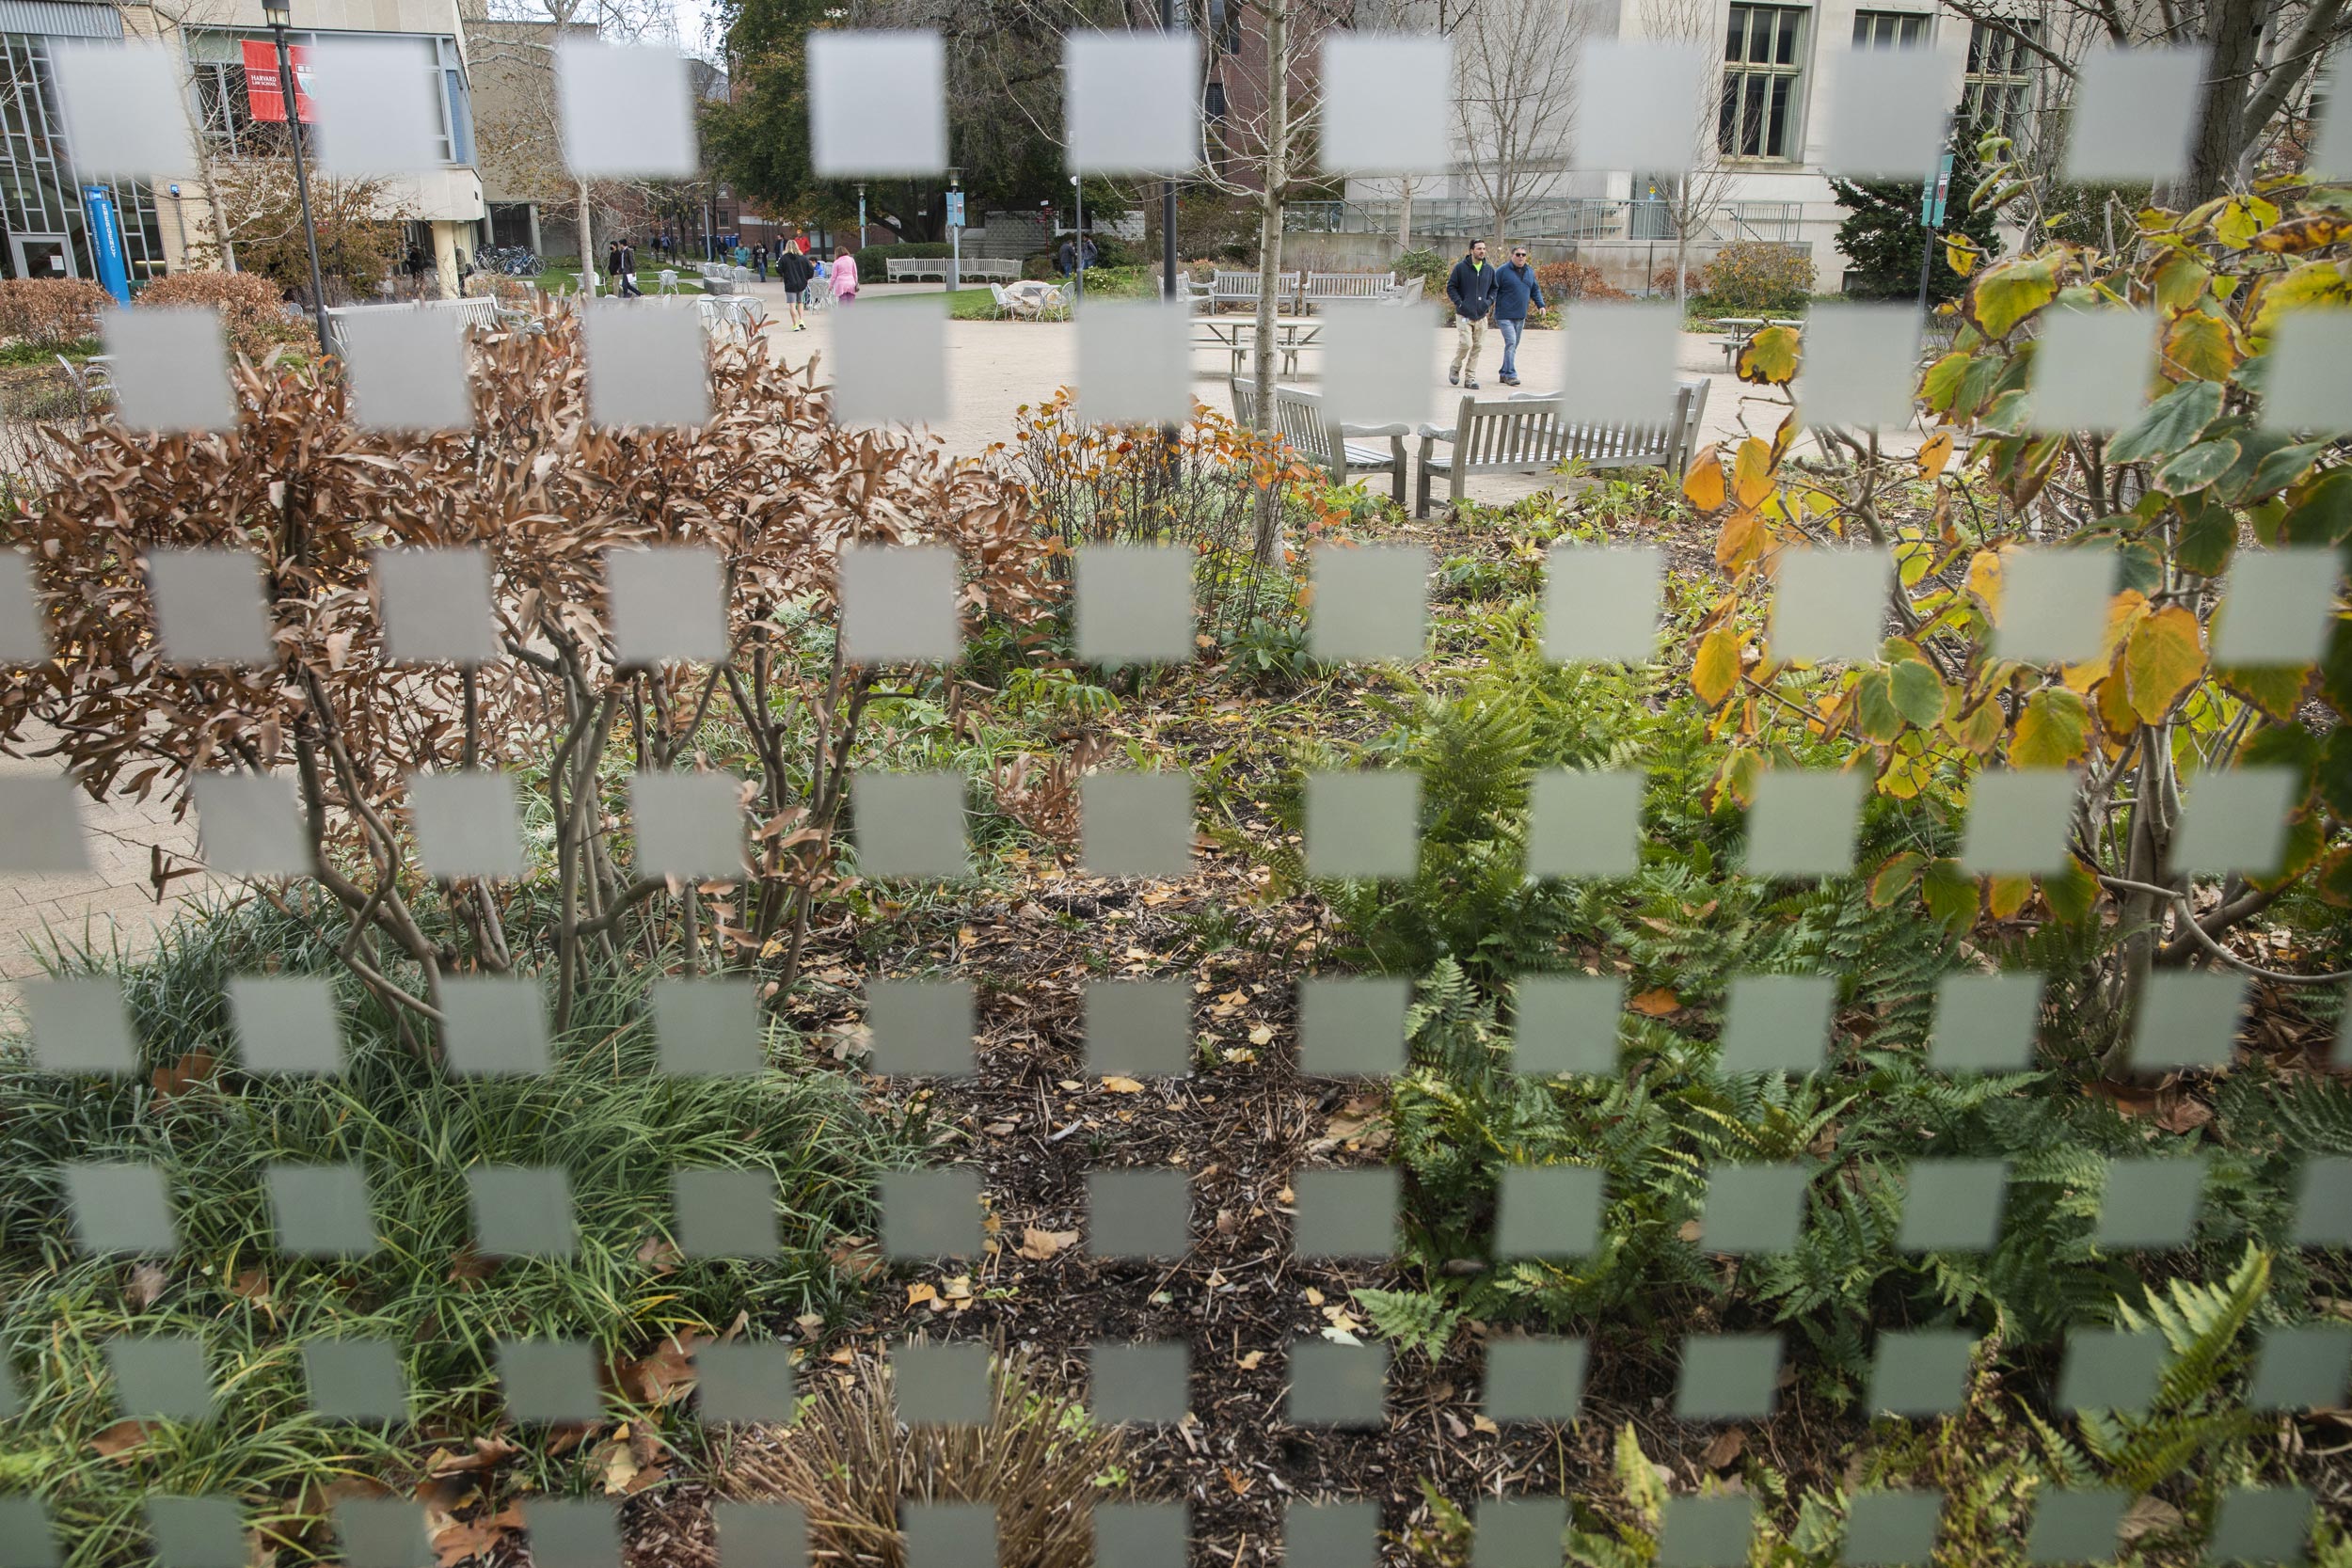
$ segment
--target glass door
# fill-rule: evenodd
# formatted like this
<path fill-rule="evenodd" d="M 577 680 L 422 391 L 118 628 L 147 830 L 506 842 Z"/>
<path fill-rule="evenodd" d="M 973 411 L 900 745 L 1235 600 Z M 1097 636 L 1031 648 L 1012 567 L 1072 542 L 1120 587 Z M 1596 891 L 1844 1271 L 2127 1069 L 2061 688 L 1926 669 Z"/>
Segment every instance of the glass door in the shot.
<path fill-rule="evenodd" d="M 12 234 L 9 238 L 11 256 L 16 277 L 22 278 L 64 277 L 75 276 L 72 251 L 67 237 L 60 235 Z"/>

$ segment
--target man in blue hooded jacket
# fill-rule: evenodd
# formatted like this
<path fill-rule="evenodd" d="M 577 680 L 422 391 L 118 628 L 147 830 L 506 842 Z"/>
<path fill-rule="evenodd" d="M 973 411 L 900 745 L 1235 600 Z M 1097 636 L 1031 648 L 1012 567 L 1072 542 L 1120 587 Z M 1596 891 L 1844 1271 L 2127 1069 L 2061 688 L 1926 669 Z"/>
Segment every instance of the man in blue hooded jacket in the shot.
<path fill-rule="evenodd" d="M 1510 262 L 1493 273 L 1494 319 L 1503 345 L 1499 381 L 1513 388 L 1521 385 L 1516 367 L 1516 356 L 1531 308 L 1545 309 L 1548 305 L 1524 245 L 1513 246 Z"/>
<path fill-rule="evenodd" d="M 1450 384 L 1463 385 L 1466 367 L 1469 388 L 1477 388 L 1476 365 L 1482 347 L 1486 323 L 1493 309 L 1496 269 L 1487 263 L 1486 242 L 1477 240 L 1451 271 L 1446 292 L 1456 316 L 1457 346 L 1449 372 Z"/>

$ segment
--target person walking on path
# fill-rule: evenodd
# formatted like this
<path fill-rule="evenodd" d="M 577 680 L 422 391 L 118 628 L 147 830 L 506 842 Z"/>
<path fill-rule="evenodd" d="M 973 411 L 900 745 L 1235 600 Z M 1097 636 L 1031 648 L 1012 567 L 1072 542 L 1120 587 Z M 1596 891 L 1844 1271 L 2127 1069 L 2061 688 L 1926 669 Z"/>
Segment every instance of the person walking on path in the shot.
<path fill-rule="evenodd" d="M 605 280 L 611 291 L 617 296 L 621 291 L 620 269 L 620 242 L 616 239 L 609 240 L 605 260 Z"/>
<path fill-rule="evenodd" d="M 814 275 L 814 268 L 806 257 L 795 246 L 786 245 L 778 259 L 778 276 L 786 289 L 791 330 L 807 330 L 808 287 Z"/>
<path fill-rule="evenodd" d="M 1486 244 L 1477 240 L 1450 272 L 1446 292 L 1456 316 L 1457 345 L 1449 372 L 1449 384 L 1478 388 L 1476 371 L 1485 335 L 1486 323 L 1494 308 L 1496 269 L 1488 264 Z"/>
<path fill-rule="evenodd" d="M 621 297 L 643 297 L 641 290 L 637 287 L 635 276 L 635 252 L 632 243 L 622 241 L 618 249 L 618 258 L 615 273 L 618 282 L 618 292 Z"/>
<path fill-rule="evenodd" d="M 1516 354 L 1525 328 L 1530 308 L 1542 309 L 1549 307 L 1524 245 L 1514 245 L 1509 262 L 1494 273 L 1494 322 L 1502 342 L 1502 357 L 1498 380 L 1505 386 L 1516 387 L 1521 385 L 1516 369 Z"/>
<path fill-rule="evenodd" d="M 837 254 L 832 265 L 831 289 L 836 305 L 845 305 L 856 299 L 859 280 L 853 254 L 845 248 Z"/>
<path fill-rule="evenodd" d="M 768 251 L 764 243 L 756 245 L 753 247 L 753 263 L 758 281 L 765 283 L 768 279 Z"/>

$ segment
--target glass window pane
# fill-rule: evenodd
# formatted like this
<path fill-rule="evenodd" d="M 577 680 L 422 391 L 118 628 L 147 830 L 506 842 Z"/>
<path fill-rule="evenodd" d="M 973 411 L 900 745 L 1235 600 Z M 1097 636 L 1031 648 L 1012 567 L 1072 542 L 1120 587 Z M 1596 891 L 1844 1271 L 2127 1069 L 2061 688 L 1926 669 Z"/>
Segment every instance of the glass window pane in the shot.
<path fill-rule="evenodd" d="M 1802 15 L 1801 11 L 1791 8 L 1780 12 L 1780 20 L 1777 62 L 1783 65 L 1792 65 L 1796 63 L 1797 40 Z"/>
<path fill-rule="evenodd" d="M 1766 140 L 1766 155 L 1777 158 L 1785 155 L 1787 124 L 1794 82 L 1794 77 L 1782 76 L 1772 79 L 1771 102 Z"/>
<path fill-rule="evenodd" d="M 1747 7 L 1735 5 L 1730 9 L 1724 58 L 1729 61 L 1739 61 L 1742 56 L 1743 31 L 1747 19 Z"/>
<path fill-rule="evenodd" d="M 1730 155 L 1737 151 L 1737 116 L 1739 93 L 1739 78 L 1726 73 L 1722 87 L 1719 119 L 1718 150 L 1722 154 Z"/>
<path fill-rule="evenodd" d="M 1745 100 L 1742 106 L 1741 155 L 1752 157 L 1760 156 L 1762 151 L 1761 137 L 1766 77 L 1760 74 L 1751 74 L 1745 78 Z"/>

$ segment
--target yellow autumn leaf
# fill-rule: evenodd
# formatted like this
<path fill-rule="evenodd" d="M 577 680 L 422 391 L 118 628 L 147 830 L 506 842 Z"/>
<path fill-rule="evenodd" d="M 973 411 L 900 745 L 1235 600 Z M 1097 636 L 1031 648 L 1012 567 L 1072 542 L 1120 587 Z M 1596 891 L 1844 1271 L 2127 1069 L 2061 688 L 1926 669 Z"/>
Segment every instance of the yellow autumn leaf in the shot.
<path fill-rule="evenodd" d="M 1728 627 L 1720 627 L 1703 637 L 1696 650 L 1692 676 L 1693 689 L 1709 708 L 1720 706 L 1737 684 L 1740 669 L 1740 638 Z"/>
<path fill-rule="evenodd" d="M 1734 497 L 1742 508 L 1753 509 L 1760 507 L 1773 490 L 1772 451 L 1763 440 L 1749 436 L 1742 441 L 1736 453 L 1733 482 Z"/>
<path fill-rule="evenodd" d="M 1950 431 L 1940 430 L 1922 445 L 1917 454 L 1923 479 L 1932 481 L 1938 478 L 1947 465 L 1952 454 L 1954 443 Z"/>
<path fill-rule="evenodd" d="M 2123 663 L 2133 709 L 2146 722 L 2158 722 L 2201 677 L 2206 666 L 2195 613 L 2180 606 L 2169 606 L 2142 619 L 2132 630 Z"/>
<path fill-rule="evenodd" d="M 1979 550 L 1972 557 L 1966 574 L 1966 587 L 1983 605 L 1987 613 L 1997 621 L 2000 609 L 2004 566 L 2002 553 L 1994 550 Z"/>
<path fill-rule="evenodd" d="M 2226 382 L 2242 357 L 2228 322 L 2220 317 L 2191 309 L 2177 315 L 2165 329 L 2164 355 L 2168 365 L 2187 379 Z"/>
<path fill-rule="evenodd" d="M 1101 1080 L 1101 1086 L 1110 1092 L 1121 1094 L 1135 1094 L 1143 1092 L 1144 1085 L 1135 1079 L 1122 1076 L 1106 1076 Z"/>
<path fill-rule="evenodd" d="M 1682 488 L 1685 498 L 1700 512 L 1711 512 L 1723 506 L 1726 499 L 1726 489 L 1716 445 L 1710 445 L 1694 455 L 1684 478 Z"/>
<path fill-rule="evenodd" d="M 1716 547 L 1716 558 L 1719 567 L 1735 577 L 1759 559 L 1769 537 L 1761 513 L 1743 507 L 1734 511 L 1725 519 L 1719 532 Z"/>
<path fill-rule="evenodd" d="M 2030 875 L 1993 876 L 1987 879 L 1988 907 L 1994 918 L 2006 920 L 2015 914 L 2031 895 L 2033 884 Z"/>

